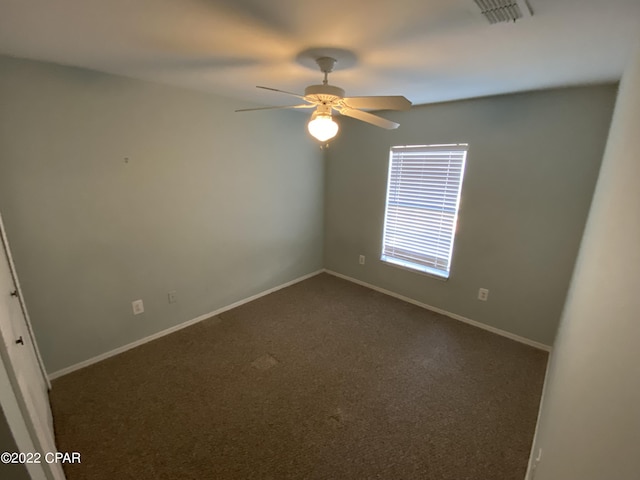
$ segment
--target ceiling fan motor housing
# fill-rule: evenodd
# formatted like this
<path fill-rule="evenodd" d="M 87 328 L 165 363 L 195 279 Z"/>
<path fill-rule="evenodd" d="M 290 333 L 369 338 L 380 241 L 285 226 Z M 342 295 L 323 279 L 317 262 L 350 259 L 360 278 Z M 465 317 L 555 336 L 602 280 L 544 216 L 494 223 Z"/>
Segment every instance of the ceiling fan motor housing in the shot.
<path fill-rule="evenodd" d="M 312 85 L 305 88 L 305 98 L 308 98 L 313 101 L 317 101 L 324 104 L 331 104 L 343 98 L 346 92 L 341 88 L 330 85 Z"/>

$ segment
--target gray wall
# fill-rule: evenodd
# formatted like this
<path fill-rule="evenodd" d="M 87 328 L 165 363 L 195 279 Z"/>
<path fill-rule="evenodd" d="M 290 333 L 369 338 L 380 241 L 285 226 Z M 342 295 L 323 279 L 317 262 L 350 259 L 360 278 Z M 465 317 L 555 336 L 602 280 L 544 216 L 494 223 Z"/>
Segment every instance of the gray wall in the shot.
<path fill-rule="evenodd" d="M 247 105 L 224 98 L 67 67 L 0 57 L 0 206 L 41 351 L 49 372 L 54 372 L 319 269 L 322 265 L 323 179 L 324 170 L 321 152 L 305 133 L 305 118 L 292 112 L 234 114 L 233 110 Z M 132 316 L 131 300 L 144 299 L 145 314 Z M 178 303 L 167 304 L 168 291 L 177 290 Z"/>
<path fill-rule="evenodd" d="M 327 268 L 448 311 L 548 345 L 553 341 L 599 169 L 614 102 L 616 86 L 609 85 L 527 93 L 416 107 L 408 112 L 384 112 L 384 116 L 401 123 L 399 130 L 387 131 L 346 119 L 345 132 L 328 148 L 325 180 L 325 264 Z M 399 269 L 379 261 L 383 223 L 389 148 L 394 145 L 442 143 L 469 143 L 469 147 L 450 279 L 445 281 Z M 476 300 L 479 286 L 491 290 L 487 303 Z M 366 255 L 366 265 L 358 265 L 358 254 Z"/>
<path fill-rule="evenodd" d="M 535 480 L 628 480 L 640 478 L 640 350 L 637 345 L 640 334 L 640 201 L 638 182 L 640 173 L 640 48 L 623 78 L 600 175 L 549 369 L 534 448 L 536 459 L 538 449 L 542 449 L 541 459 L 535 470 Z M 533 470 L 528 478 L 534 479 Z"/>

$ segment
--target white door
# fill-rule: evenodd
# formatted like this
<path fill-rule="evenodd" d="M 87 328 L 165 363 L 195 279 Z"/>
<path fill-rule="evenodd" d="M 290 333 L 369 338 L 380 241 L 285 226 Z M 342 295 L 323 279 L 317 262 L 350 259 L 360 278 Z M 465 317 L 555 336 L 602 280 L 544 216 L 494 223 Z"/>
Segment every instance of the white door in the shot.
<path fill-rule="evenodd" d="M 21 299 L 21 293 L 13 265 L 1 217 L 0 218 L 0 332 L 5 352 L 5 361 L 14 386 L 15 395 L 22 403 L 21 408 L 25 422 L 31 430 L 34 444 L 42 454 L 56 451 L 53 428 L 53 421 L 48 396 L 48 382 L 39 361 L 39 354 L 31 331 L 25 306 Z M 58 465 L 52 465 L 48 469 L 55 479 L 64 478 Z"/>

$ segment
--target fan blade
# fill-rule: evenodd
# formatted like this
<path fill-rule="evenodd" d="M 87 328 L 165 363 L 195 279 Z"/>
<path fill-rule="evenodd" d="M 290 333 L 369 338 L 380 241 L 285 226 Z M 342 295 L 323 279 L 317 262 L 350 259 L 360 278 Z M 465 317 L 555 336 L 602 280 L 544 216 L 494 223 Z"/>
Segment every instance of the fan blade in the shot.
<path fill-rule="evenodd" d="M 258 88 L 286 94 L 294 96 L 302 99 L 306 98 L 302 95 L 300 95 L 295 93 L 289 92 L 282 90 L 277 89 L 263 86 L 258 86 L 255 88 Z"/>
<path fill-rule="evenodd" d="M 384 110 L 409 110 L 413 104 L 403 96 L 363 96 L 361 97 L 350 97 L 342 99 L 343 103 L 347 106 L 352 108 L 361 109 Z"/>
<path fill-rule="evenodd" d="M 257 111 L 261 110 L 282 109 L 294 109 L 311 108 L 315 108 L 315 105 L 311 104 L 299 104 L 301 105 L 285 106 L 274 106 L 254 108 L 240 109 L 234 111 L 236 112 Z"/>
<path fill-rule="evenodd" d="M 370 113 L 346 107 L 339 110 L 339 112 L 343 115 L 357 119 L 377 126 L 382 128 L 389 129 L 395 129 L 399 127 L 399 124 Z"/>

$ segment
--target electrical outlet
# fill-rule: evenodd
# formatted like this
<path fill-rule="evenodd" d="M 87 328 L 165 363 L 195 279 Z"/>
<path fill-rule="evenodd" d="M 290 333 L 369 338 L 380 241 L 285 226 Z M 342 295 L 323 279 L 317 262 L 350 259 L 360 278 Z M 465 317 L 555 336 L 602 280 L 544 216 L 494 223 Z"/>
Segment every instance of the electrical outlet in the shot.
<path fill-rule="evenodd" d="M 360 255 L 359 258 L 359 264 L 364 265 L 365 263 L 365 257 L 364 255 Z"/>
<path fill-rule="evenodd" d="M 488 300 L 489 290 L 485 288 L 480 288 L 478 291 L 478 300 L 482 301 L 486 301 Z"/>
<path fill-rule="evenodd" d="M 171 303 L 176 303 L 177 301 L 177 291 L 173 290 L 173 291 L 168 292 L 168 302 Z"/>
<path fill-rule="evenodd" d="M 140 314 L 144 312 L 144 309 L 143 300 L 139 299 L 132 302 L 132 304 L 133 314 L 136 315 Z"/>

